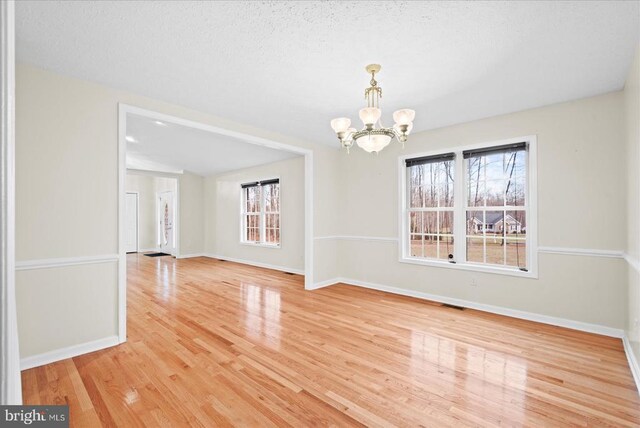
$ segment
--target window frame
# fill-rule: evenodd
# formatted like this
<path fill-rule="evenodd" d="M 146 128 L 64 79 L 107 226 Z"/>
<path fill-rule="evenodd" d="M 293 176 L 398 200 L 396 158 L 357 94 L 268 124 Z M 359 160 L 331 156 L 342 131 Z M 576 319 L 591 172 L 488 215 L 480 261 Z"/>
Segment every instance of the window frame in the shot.
<path fill-rule="evenodd" d="M 537 175 L 537 139 L 535 135 L 520 137 L 453 147 L 443 147 L 438 150 L 403 155 L 398 158 L 398 175 L 399 197 L 398 215 L 399 245 L 399 262 L 427 266 L 479 272 L 499 274 L 538 279 Z M 466 191 L 466 173 L 467 163 L 463 156 L 463 151 L 518 143 L 523 142 L 528 143 L 527 158 L 527 191 L 525 200 L 527 224 L 526 244 L 527 248 L 527 271 L 522 271 L 517 268 L 471 262 L 466 262 L 466 212 L 467 208 Z M 446 260 L 428 259 L 411 256 L 408 217 L 407 196 L 408 186 L 406 160 L 419 157 L 436 155 L 455 152 L 454 211 L 454 264 Z"/>
<path fill-rule="evenodd" d="M 266 236 L 266 214 L 277 214 L 273 212 L 267 213 L 265 209 L 265 195 L 262 190 L 262 186 L 256 186 L 261 188 L 260 193 L 260 210 L 257 215 L 259 220 L 260 241 L 250 241 L 246 239 L 246 223 L 247 215 L 251 214 L 246 211 L 246 188 L 240 188 L 240 244 L 256 247 L 261 247 L 273 249 L 277 249 L 281 248 L 282 240 L 282 182 L 280 176 L 272 176 L 258 180 L 254 182 L 262 182 L 272 180 L 278 180 L 278 185 L 280 189 L 279 196 L 279 204 L 280 210 L 277 212 L 279 220 L 279 241 L 277 244 L 269 243 L 263 240 Z"/>

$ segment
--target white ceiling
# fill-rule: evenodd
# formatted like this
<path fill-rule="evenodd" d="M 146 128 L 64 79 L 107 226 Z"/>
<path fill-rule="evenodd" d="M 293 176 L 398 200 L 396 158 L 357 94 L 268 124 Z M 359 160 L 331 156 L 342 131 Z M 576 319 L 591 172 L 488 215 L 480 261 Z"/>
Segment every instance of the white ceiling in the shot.
<path fill-rule="evenodd" d="M 128 137 L 133 137 L 136 142 L 127 142 L 127 168 L 156 171 L 171 172 L 187 171 L 202 176 L 208 176 L 235 170 L 264 164 L 299 156 L 294 153 L 272 149 L 245 142 L 238 139 L 165 121 L 158 123 L 153 119 L 133 114 L 127 114 L 126 133 Z"/>
<path fill-rule="evenodd" d="M 358 128 L 357 112 L 363 105 L 363 90 L 369 81 L 363 66 L 374 61 L 383 65 L 379 80 L 383 89 L 383 120 L 390 123 L 392 110 L 405 107 L 417 110 L 414 132 L 622 89 L 639 37 L 639 2 L 310 2 L 37 2 L 21 1 L 17 3 L 17 59 L 52 70 L 200 110 L 245 123 L 338 147 L 328 121 L 337 116 L 350 116 Z"/>

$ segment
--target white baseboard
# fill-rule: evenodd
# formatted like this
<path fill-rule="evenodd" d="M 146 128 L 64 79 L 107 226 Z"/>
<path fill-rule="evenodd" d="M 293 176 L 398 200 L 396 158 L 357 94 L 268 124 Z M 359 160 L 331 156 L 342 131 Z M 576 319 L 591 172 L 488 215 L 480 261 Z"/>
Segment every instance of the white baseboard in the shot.
<path fill-rule="evenodd" d="M 633 351 L 629 340 L 626 333 L 623 338 L 623 344 L 625 353 L 637 388 L 640 394 L 640 367 Z"/>
<path fill-rule="evenodd" d="M 21 370 L 24 370 L 40 366 L 84 354 L 108 348 L 119 344 L 118 336 L 111 336 L 105 338 L 56 350 L 40 354 L 27 357 L 21 359 L 20 364 Z"/>
<path fill-rule="evenodd" d="M 190 254 L 180 255 L 175 258 L 179 259 L 182 259 L 198 257 L 202 257 L 207 256 L 203 253 L 193 253 L 195 254 Z"/>
<path fill-rule="evenodd" d="M 253 266 L 258 267 L 276 270 L 289 273 L 292 273 L 300 275 L 304 275 L 304 270 L 286 267 L 264 263 L 241 259 L 211 254 L 202 254 L 206 257 L 224 260 Z"/>
<path fill-rule="evenodd" d="M 490 305 L 449 297 L 437 295 L 394 287 L 346 278 L 334 278 L 334 279 L 314 284 L 312 289 L 316 289 L 328 286 L 333 284 L 340 283 L 366 288 L 412 297 L 469 308 L 482 311 L 551 325 L 618 338 L 624 338 L 624 330 L 610 327 L 539 314 L 502 307 Z"/>
<path fill-rule="evenodd" d="M 334 278 L 323 281 L 322 281 L 315 283 L 310 287 L 305 287 L 305 289 L 310 290 L 315 290 L 326 287 L 332 285 L 333 285 L 339 282 L 342 282 L 342 278 Z"/>

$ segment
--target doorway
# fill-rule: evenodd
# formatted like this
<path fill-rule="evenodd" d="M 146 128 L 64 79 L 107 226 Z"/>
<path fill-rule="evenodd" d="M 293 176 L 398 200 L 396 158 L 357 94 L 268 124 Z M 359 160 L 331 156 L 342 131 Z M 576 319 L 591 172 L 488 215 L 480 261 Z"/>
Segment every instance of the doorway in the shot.
<path fill-rule="evenodd" d="M 185 153 L 199 153 L 214 144 L 207 143 L 191 150 L 185 150 L 185 140 L 179 136 L 171 139 L 164 138 L 135 138 L 136 131 L 145 131 L 149 137 L 156 132 L 147 128 L 153 126 L 155 130 L 163 129 L 168 133 L 182 127 L 195 131 L 208 133 L 225 144 L 225 154 L 230 150 L 240 150 L 235 159 L 245 160 L 259 152 L 262 164 L 266 163 L 262 154 L 266 151 L 277 151 L 304 157 L 304 203 L 303 216 L 304 220 L 300 229 L 303 233 L 303 246 L 304 284 L 306 289 L 313 289 L 313 251 L 314 247 L 313 230 L 313 150 L 222 128 L 203 123 L 119 103 L 118 133 L 119 137 L 119 193 L 120 197 L 119 220 L 119 239 L 120 245 L 119 258 L 118 321 L 120 342 L 126 341 L 126 271 L 127 261 L 125 249 L 125 192 L 126 180 L 129 171 L 143 174 L 179 177 L 177 189 L 173 196 L 174 206 L 176 199 L 180 201 L 180 209 L 174 210 L 171 228 L 172 233 L 167 233 L 166 246 L 173 245 L 176 258 L 193 255 L 185 244 L 183 248 L 182 235 L 192 237 L 192 229 L 176 231 L 177 226 L 196 224 L 185 219 L 194 212 L 185 207 L 183 200 L 195 200 L 192 193 L 187 190 L 192 174 L 200 166 L 194 161 L 191 168 L 172 162 Z M 146 146 L 150 149 L 143 154 L 158 153 L 170 153 L 170 162 L 166 162 L 167 158 L 157 159 L 150 156 L 142 157 L 138 156 Z M 200 159 L 206 159 L 208 164 L 219 157 L 200 155 Z M 197 242 L 197 238 L 186 238 L 185 242 Z M 155 224 L 160 228 L 160 217 Z M 234 232 L 234 242 L 239 237 Z M 240 210 L 240 203 L 234 205 Z M 175 141 L 182 141 L 179 146 Z"/>

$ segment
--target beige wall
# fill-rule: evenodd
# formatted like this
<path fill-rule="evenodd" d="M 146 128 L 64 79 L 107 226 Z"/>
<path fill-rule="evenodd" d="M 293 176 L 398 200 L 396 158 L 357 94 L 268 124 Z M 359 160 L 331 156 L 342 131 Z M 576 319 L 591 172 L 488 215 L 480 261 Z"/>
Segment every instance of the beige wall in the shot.
<path fill-rule="evenodd" d="M 348 214 L 339 225 L 340 235 L 392 238 L 388 241 L 338 240 L 339 270 L 343 277 L 517 310 L 622 329 L 625 323 L 626 291 L 625 262 L 619 258 L 539 254 L 539 280 L 405 264 L 398 261 L 398 210 L 398 156 L 529 135 L 538 135 L 538 198 L 539 246 L 623 251 L 626 239 L 625 228 L 610 226 L 626 224 L 624 188 L 626 184 L 623 123 L 624 107 L 622 92 L 581 100 L 414 134 L 403 151 L 394 143 L 377 157 L 356 150 L 341 159 L 344 196 L 340 211 Z M 470 286 L 472 278 L 477 281 L 477 286 Z"/>
<path fill-rule="evenodd" d="M 207 178 L 205 187 L 206 227 L 206 253 L 213 255 L 269 265 L 291 271 L 304 271 L 304 207 L 305 174 L 303 156 L 287 160 L 231 172 Z M 268 248 L 240 243 L 240 230 L 241 184 L 271 178 L 280 178 L 281 204 L 281 246 L 277 248 Z"/>
<path fill-rule="evenodd" d="M 17 69 L 16 246 L 18 262 L 117 254 L 118 207 L 117 106 L 119 102 L 314 150 L 314 236 L 314 253 L 314 282 L 342 277 L 430 293 L 616 328 L 625 328 L 628 297 L 640 294 L 632 287 L 628 291 L 624 260 L 617 258 L 539 254 L 539 280 L 402 264 L 397 261 L 397 158 L 404 154 L 533 134 L 538 135 L 538 178 L 539 246 L 636 251 L 622 227 L 601 228 L 601 224 L 627 224 L 627 177 L 625 139 L 632 150 L 633 119 L 624 121 L 625 105 L 633 105 L 621 92 L 414 134 L 403 152 L 394 143 L 377 157 L 353 149 L 351 155 L 148 98 L 45 71 L 21 64 Z M 17 282 L 21 353 L 23 357 L 117 335 L 117 262 L 18 271 Z M 180 211 L 181 254 L 198 253 L 215 248 L 219 218 L 205 215 L 213 206 L 204 195 L 212 190 L 211 181 L 186 174 L 180 184 L 181 204 L 197 208 Z M 392 238 L 387 241 L 335 239 L 337 235 Z M 60 307 L 46 305 L 53 292 Z M 470 279 L 477 279 L 478 286 L 470 287 Z"/>
<path fill-rule="evenodd" d="M 179 246 L 178 250 L 180 256 L 197 255 L 203 253 L 204 249 L 204 177 L 189 173 L 184 173 L 178 177 L 179 187 L 179 232 L 178 236 Z"/>
<path fill-rule="evenodd" d="M 640 361 L 640 225 L 640 78 L 640 46 L 636 52 L 634 61 L 628 76 L 624 90 L 626 143 L 627 169 L 627 234 L 626 251 L 629 262 L 628 267 L 628 318 L 626 328 L 628 337 L 637 360 Z"/>
<path fill-rule="evenodd" d="M 18 324 L 20 344 L 20 353 L 22 358 L 98 340 L 113 337 L 117 335 L 117 294 L 117 263 L 98 263 L 93 264 L 18 271 L 16 277 L 16 288 Z"/>
<path fill-rule="evenodd" d="M 17 68 L 16 97 L 16 250 L 18 263 L 71 259 L 90 256 L 112 256 L 118 252 L 118 103 L 123 103 L 198 122 L 313 150 L 316 193 L 314 203 L 317 208 L 314 216 L 316 233 L 333 233 L 334 219 L 328 205 L 318 198 L 333 194 L 335 179 L 331 175 L 338 158 L 338 151 L 312 145 L 304 141 L 222 119 L 203 113 L 115 89 L 46 71 L 21 63 Z M 19 270 L 16 280 L 22 358 L 28 356 L 117 335 L 117 303 L 111 296 L 117 296 L 117 262 L 55 267 L 56 274 L 48 274 L 49 270 Z M 182 254 L 199 253 L 204 250 L 202 178 L 185 174 L 181 183 L 181 206 L 192 204 L 198 208 L 180 211 Z M 57 301 L 67 302 L 59 309 L 52 307 L 44 311 L 50 292 L 57 292 Z M 334 257 L 322 248 L 315 253 L 318 258 Z M 335 273 L 317 271 L 316 277 L 331 277 Z M 97 317 L 85 308 L 97 308 L 101 314 Z M 78 333 L 79 326 L 88 326 L 82 335 Z M 115 274 L 105 275 L 106 268 Z M 55 338 L 47 337 L 55 332 Z"/>

